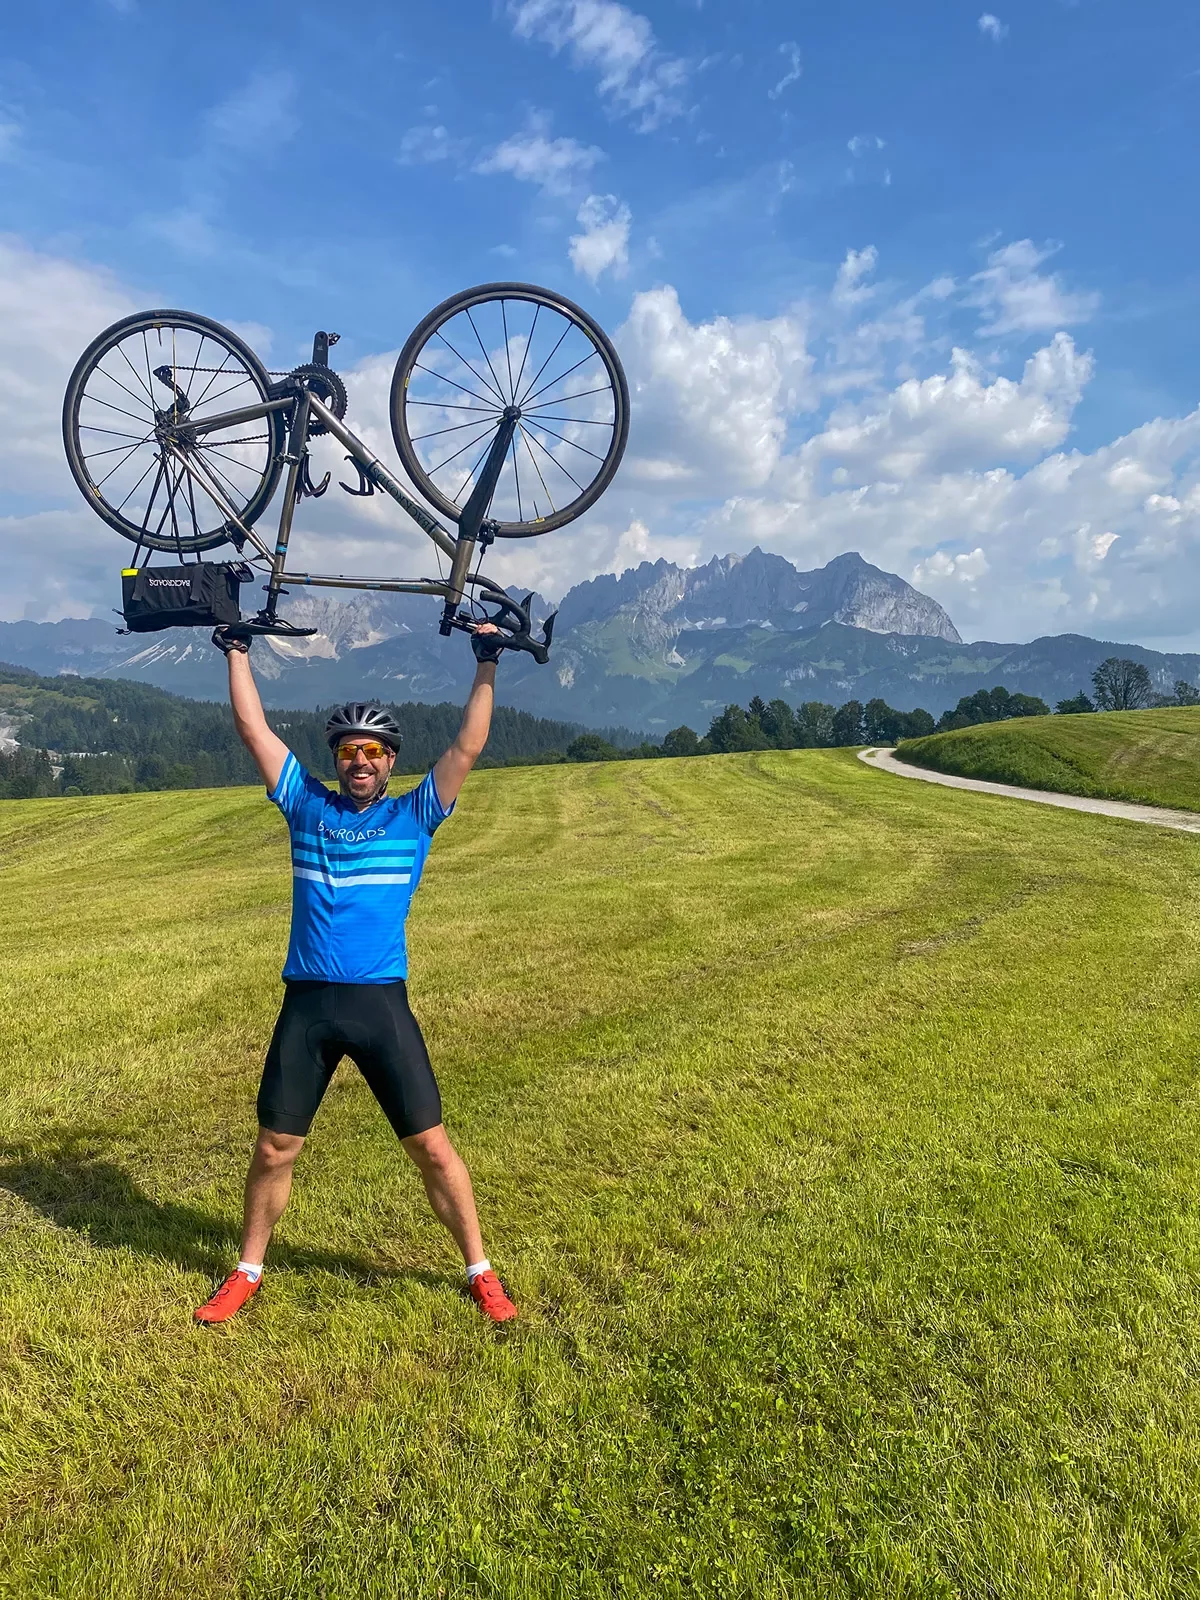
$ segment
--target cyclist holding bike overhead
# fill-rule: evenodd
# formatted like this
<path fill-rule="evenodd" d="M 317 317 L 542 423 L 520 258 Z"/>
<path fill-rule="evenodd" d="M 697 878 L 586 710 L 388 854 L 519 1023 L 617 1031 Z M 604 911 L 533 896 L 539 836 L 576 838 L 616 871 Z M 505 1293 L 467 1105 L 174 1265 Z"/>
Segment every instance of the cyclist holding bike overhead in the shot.
<path fill-rule="evenodd" d="M 293 1169 L 325 1090 L 343 1056 L 353 1059 L 420 1173 L 433 1211 L 451 1233 L 465 1260 L 470 1295 L 492 1322 L 510 1321 L 518 1312 L 485 1257 L 469 1173 L 443 1128 L 439 1092 L 420 1030 L 407 1002 L 404 922 L 435 830 L 452 811 L 462 785 L 486 744 L 493 706 L 499 630 L 486 624 L 471 636 L 477 667 L 457 738 L 419 785 L 394 800 L 386 797 L 401 732 L 391 715 L 378 705 L 353 702 L 332 713 L 325 731 L 336 761 L 340 792 L 335 794 L 304 770 L 265 719 L 248 658 L 249 641 L 219 627 L 212 640 L 227 656 L 234 721 L 291 833 L 293 892 L 291 935 L 284 971 L 285 997 L 269 1048 L 257 1101 L 259 1131 L 246 1182 L 241 1253 L 236 1269 L 194 1316 L 203 1325 L 226 1322 L 255 1294 L 261 1282 L 267 1244 L 289 1198 Z"/>

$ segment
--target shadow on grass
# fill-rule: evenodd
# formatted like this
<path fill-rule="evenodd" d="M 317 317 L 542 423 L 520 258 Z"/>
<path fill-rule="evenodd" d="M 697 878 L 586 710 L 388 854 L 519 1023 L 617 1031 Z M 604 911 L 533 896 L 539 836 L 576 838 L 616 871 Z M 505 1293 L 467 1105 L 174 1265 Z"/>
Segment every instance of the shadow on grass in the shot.
<path fill-rule="evenodd" d="M 18 1196 L 58 1226 L 78 1233 L 96 1248 L 129 1250 L 146 1257 L 213 1274 L 226 1272 L 239 1243 L 240 1217 L 221 1217 L 178 1202 L 155 1200 L 139 1186 L 132 1176 L 104 1153 L 112 1135 L 95 1129 L 60 1133 L 46 1145 L 0 1143 L 0 1187 Z M 383 1265 L 354 1255 L 279 1242 L 272 1245 L 271 1262 L 274 1267 L 332 1273 L 365 1285 L 401 1278 L 438 1288 L 452 1282 L 446 1274 Z"/>

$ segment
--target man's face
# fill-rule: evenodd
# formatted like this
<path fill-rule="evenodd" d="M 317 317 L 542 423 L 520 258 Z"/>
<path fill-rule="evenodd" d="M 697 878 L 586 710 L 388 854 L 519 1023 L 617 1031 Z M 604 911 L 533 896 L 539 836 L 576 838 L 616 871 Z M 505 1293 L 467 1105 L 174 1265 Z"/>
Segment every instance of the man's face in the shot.
<path fill-rule="evenodd" d="M 339 743 L 335 753 L 337 772 L 342 793 L 353 802 L 360 804 L 372 802 L 385 790 L 395 759 L 395 753 L 381 741 L 365 736 L 350 736 Z"/>

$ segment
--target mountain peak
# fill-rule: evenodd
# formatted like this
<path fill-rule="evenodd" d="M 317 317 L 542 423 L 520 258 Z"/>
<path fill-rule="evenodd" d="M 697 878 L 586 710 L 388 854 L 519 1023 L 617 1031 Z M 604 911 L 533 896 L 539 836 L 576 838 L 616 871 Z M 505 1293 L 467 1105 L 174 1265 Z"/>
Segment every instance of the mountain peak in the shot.
<path fill-rule="evenodd" d="M 844 552 L 821 568 L 802 573 L 786 558 L 755 545 L 747 554 L 714 555 L 705 565 L 686 569 L 662 560 L 587 581 L 570 590 L 562 603 L 560 629 L 579 627 L 623 614 L 632 640 L 645 651 L 672 650 L 679 634 L 688 630 L 755 625 L 787 632 L 814 629 L 832 621 L 870 631 L 962 641 L 950 618 L 935 601 L 912 588 L 903 579 L 871 565 L 857 552 Z"/>

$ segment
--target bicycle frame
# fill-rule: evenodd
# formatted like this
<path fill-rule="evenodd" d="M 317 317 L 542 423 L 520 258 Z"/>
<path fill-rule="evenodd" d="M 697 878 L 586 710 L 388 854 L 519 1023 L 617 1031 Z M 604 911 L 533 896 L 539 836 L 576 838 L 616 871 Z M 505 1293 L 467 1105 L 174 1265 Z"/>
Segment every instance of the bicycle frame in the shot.
<path fill-rule="evenodd" d="M 440 632 L 446 636 L 456 627 L 469 631 L 478 620 L 459 610 L 469 590 L 515 619 L 515 632 L 528 636 L 532 622 L 527 611 L 491 580 L 468 570 L 476 545 L 490 543 L 485 519 L 515 426 L 515 418 L 504 416 L 476 486 L 462 512 L 456 537 L 414 500 L 383 462 L 307 387 L 299 393 L 197 420 L 179 422 L 166 446 L 175 461 L 200 482 L 236 532 L 234 537 L 239 546 L 249 543 L 270 566 L 266 605 L 258 616 L 266 632 L 276 623 L 276 603 L 289 584 L 317 587 L 362 589 L 434 596 L 444 600 Z M 307 456 L 310 421 L 316 419 L 344 448 L 366 482 L 393 498 L 452 564 L 446 579 L 363 578 L 298 572 L 285 567 L 295 507 L 306 491 L 301 475 Z M 288 468 L 274 551 L 258 535 L 252 525 L 243 522 L 199 453 L 186 446 L 202 434 L 265 418 L 275 412 L 289 412 L 287 452 L 281 458 Z"/>

